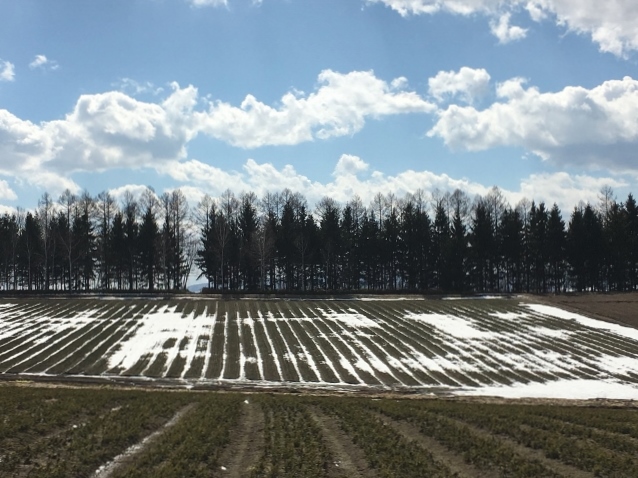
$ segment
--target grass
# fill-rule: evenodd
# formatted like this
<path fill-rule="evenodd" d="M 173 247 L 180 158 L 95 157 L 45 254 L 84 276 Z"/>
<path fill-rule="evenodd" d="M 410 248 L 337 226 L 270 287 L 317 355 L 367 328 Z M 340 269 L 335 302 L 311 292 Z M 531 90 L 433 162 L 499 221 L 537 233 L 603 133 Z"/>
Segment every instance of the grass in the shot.
<path fill-rule="evenodd" d="M 89 476 L 134 445 L 137 450 L 112 471 L 114 477 L 134 477 L 209 476 L 221 468 L 221 455 L 246 446 L 240 441 L 255 438 L 237 431 L 248 400 L 255 405 L 263 421 L 263 449 L 258 449 L 251 477 L 313 477 L 340 476 L 338 464 L 344 453 L 363 455 L 367 467 L 380 477 L 456 477 L 446 463 L 457 461 L 488 476 L 547 477 L 564 476 L 564 471 L 581 469 L 597 476 L 621 477 L 638 475 L 635 453 L 638 419 L 635 409 L 486 403 L 466 401 L 367 398 L 363 397 L 195 392 L 140 391 L 88 388 L 77 389 L 25 387 L 5 384 L 0 387 L 0 475 L 46 477 Z M 344 445 L 338 458 L 318 416 L 330 416 L 343 432 L 336 439 Z M 423 437 L 439 445 L 430 450 L 424 449 L 411 436 L 403 433 L 402 423 L 408 424 Z M 400 426 L 388 426 L 388 421 Z"/>

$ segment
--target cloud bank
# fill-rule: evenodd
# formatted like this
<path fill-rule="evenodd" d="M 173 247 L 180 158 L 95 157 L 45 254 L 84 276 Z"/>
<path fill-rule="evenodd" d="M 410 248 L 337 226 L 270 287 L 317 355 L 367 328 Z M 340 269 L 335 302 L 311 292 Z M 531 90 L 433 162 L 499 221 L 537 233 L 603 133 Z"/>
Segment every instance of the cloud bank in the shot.
<path fill-rule="evenodd" d="M 0 174 L 56 193 L 66 188 L 77 191 L 81 188 L 71 179 L 74 173 L 127 169 L 152 169 L 180 183 L 197 188 L 214 188 L 216 184 L 232 184 L 246 190 L 262 190 L 265 184 L 307 192 L 317 197 L 327 195 L 344 200 L 365 190 L 410 191 L 419 187 L 458 187 L 480 191 L 486 187 L 425 172 L 408 171 L 392 178 L 376 171 L 370 173 L 368 164 L 356 156 L 344 155 L 335 166 L 332 183 L 319 184 L 297 174 L 292 165 L 280 169 L 248 159 L 241 172 L 227 172 L 188 156 L 188 145 L 197 135 L 205 135 L 244 149 L 270 145 L 290 145 L 355 134 L 370 120 L 405 114 L 421 114 L 427 137 L 441 140 L 453 150 L 477 151 L 506 146 L 520 147 L 553 162 L 558 168 L 574 165 L 636 175 L 638 168 L 633 158 L 638 145 L 638 81 L 628 77 L 605 82 L 591 89 L 571 85 L 558 92 L 542 92 L 517 77 L 494 85 L 487 70 L 463 67 L 456 71 L 440 71 L 428 80 L 428 97 L 408 89 L 407 79 L 381 80 L 370 71 L 357 71 L 344 74 L 328 70 L 319 75 L 315 89 L 311 93 L 287 92 L 276 105 L 268 105 L 248 94 L 240 105 L 201 97 L 196 87 L 173 84 L 164 98 L 144 102 L 118 90 L 80 96 L 71 112 L 61 119 L 35 124 L 0 108 Z M 529 178 L 520 187 L 531 191 L 539 184 L 560 184 L 552 194 L 567 200 L 583 189 L 585 178 L 556 176 Z M 7 185 L 0 184 L 0 197 L 12 198 Z M 603 184 L 588 182 L 586 191 L 597 191 Z M 605 177 L 604 184 L 622 184 Z"/>
<path fill-rule="evenodd" d="M 608 169 L 618 171 L 636 171 L 635 153 L 638 143 L 638 81 L 626 76 L 621 80 L 609 80 L 591 89 L 574 86 L 569 86 L 558 92 L 541 93 L 536 87 L 525 87 L 525 80 L 517 78 L 498 84 L 495 91 L 498 100 L 485 109 L 453 104 L 438 112 L 438 120 L 427 136 L 440 138 L 452 149 L 472 151 L 480 151 L 502 146 L 518 146 L 557 163 Z"/>
<path fill-rule="evenodd" d="M 527 32 L 523 28 L 510 25 L 511 15 L 526 12 L 533 22 L 552 21 L 557 25 L 565 27 L 567 31 L 587 35 L 598 45 L 600 50 L 619 56 L 626 56 L 630 52 L 638 50 L 638 24 L 635 20 L 638 16 L 638 3 L 633 0 L 613 0 L 605 2 L 590 0 L 515 0 L 508 1 L 494 0 L 366 0 L 368 4 L 381 3 L 394 10 L 403 16 L 426 14 L 430 15 L 441 12 L 465 16 L 478 14 L 488 17 L 492 33 L 503 43 L 523 38 Z"/>

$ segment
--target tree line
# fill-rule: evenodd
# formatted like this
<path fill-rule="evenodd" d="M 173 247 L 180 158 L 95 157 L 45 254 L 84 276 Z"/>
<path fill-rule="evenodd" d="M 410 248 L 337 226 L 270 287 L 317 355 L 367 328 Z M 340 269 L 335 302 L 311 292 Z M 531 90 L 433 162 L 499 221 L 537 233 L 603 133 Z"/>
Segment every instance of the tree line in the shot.
<path fill-rule="evenodd" d="M 304 195 L 286 190 L 259 198 L 252 191 L 238 196 L 228 190 L 216 199 L 206 195 L 193 209 L 180 189 L 157 196 L 150 187 L 137 197 L 127 191 L 119 203 L 108 193 L 75 195 L 67 190 L 56 200 L 44 192 L 35 211 L 18 210 L 0 217 L 0 289 L 39 291 L 131 291 L 184 290 L 193 272 L 206 279 L 209 290 L 227 292 L 312 291 L 511 292 L 620 291 L 635 290 L 638 282 L 638 209 L 631 193 L 623 203 L 616 200 L 610 188 L 602 188 L 598 205 L 580 203 L 572 210 L 567 224 L 558 206 L 524 200 L 511 207 L 496 186 L 485 195 L 471 198 L 461 190 L 447 193 L 417 191 L 402 198 L 378 193 L 367 207 L 356 195 L 343 205 L 326 196 L 311 210 Z"/>

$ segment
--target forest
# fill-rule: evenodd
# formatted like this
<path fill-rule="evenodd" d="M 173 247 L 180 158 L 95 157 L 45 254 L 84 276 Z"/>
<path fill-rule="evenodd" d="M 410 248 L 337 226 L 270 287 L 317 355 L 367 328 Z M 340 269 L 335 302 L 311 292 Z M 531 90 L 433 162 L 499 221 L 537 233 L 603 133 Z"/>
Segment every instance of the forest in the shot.
<path fill-rule="evenodd" d="M 631 193 L 623 203 L 616 200 L 611 188 L 602 188 L 597 205 L 578 203 L 566 220 L 558 206 L 524 200 L 512 207 L 496 186 L 485 195 L 472 198 L 460 189 L 450 193 L 418 191 L 401 198 L 378 193 L 367 207 L 356 195 L 343 205 L 326 196 L 311 209 L 304 195 L 287 190 L 258 197 L 252 192 L 236 195 L 228 189 L 217 199 L 207 195 L 193 208 L 180 189 L 158 195 L 149 187 L 137 197 L 128 191 L 119 202 L 107 191 L 93 197 L 86 191 L 78 196 L 67 190 L 56 200 L 44 192 L 34 210 L 17 209 L 0 217 L 0 289 L 6 291 L 78 292 L 135 291 L 177 291 L 186 289 L 187 282 L 195 276 L 207 282 L 209 290 L 220 292 L 392 292 L 446 293 L 608 291 L 635 290 L 638 280 L 638 207 Z"/>

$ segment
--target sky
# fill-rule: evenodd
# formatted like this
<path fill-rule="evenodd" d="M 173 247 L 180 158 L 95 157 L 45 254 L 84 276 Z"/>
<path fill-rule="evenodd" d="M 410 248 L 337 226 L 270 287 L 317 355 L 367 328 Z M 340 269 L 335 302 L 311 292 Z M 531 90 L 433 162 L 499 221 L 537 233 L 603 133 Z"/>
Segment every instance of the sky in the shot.
<path fill-rule="evenodd" d="M 511 0 L 55 0 L 0 0 L 0 211 L 35 208 L 44 191 L 56 198 L 67 188 L 75 193 L 108 191 L 119 199 L 127 189 L 137 194 L 149 185 L 159 194 L 179 187 L 193 205 L 206 193 L 214 197 L 229 189 L 238 194 L 251 190 L 259 196 L 286 188 L 303 193 L 311 205 L 328 195 L 343 204 L 357 194 L 367 205 L 376 194 L 465 190 L 472 198 L 498 186 L 513 207 L 521 198 L 558 204 L 566 217 L 580 201 L 596 203 L 602 186 L 611 186 L 620 202 L 638 189 L 638 22 L 638 3 L 633 0 Z"/>

